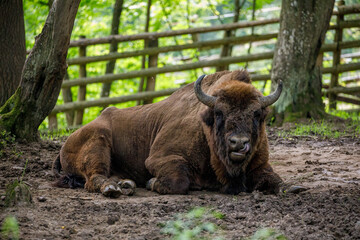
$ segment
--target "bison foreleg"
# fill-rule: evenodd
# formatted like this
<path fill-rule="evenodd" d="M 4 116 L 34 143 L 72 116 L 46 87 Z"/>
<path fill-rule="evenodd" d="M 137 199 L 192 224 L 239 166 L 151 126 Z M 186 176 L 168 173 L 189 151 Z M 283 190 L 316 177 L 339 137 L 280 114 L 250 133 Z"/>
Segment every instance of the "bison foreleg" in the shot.
<path fill-rule="evenodd" d="M 136 186 L 135 182 L 129 179 L 120 179 L 122 180 L 118 181 L 118 185 L 120 188 L 121 193 L 124 195 L 133 195 L 135 192 Z"/>
<path fill-rule="evenodd" d="M 221 189 L 221 192 L 228 194 L 238 194 L 241 192 L 247 192 L 248 190 L 245 184 L 246 178 L 244 174 L 240 174 L 238 177 L 230 178 L 229 179 L 228 183 L 224 185 Z"/>
<path fill-rule="evenodd" d="M 279 192 L 280 186 L 283 181 L 282 180 L 277 173 L 275 173 L 269 164 L 266 164 L 266 165 L 258 168 L 249 173 L 247 179 L 247 186 L 251 192 L 252 191 L 257 190 L 263 192 L 267 194 L 275 194 Z"/>
<path fill-rule="evenodd" d="M 155 191 L 161 194 L 185 194 L 188 192 L 190 184 L 188 167 L 186 161 L 180 156 L 170 155 L 172 156 L 163 157 L 158 159 L 156 158 L 148 158 L 145 163 L 147 168 L 155 177 L 149 180 L 147 187 L 150 190 Z"/>

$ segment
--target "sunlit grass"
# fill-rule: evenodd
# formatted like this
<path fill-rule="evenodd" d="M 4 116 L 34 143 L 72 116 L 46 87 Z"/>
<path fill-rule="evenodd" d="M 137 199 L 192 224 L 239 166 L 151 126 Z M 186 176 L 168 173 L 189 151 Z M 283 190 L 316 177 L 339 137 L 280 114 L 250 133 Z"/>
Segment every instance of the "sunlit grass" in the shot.
<path fill-rule="evenodd" d="M 343 123 L 336 123 L 325 120 L 317 121 L 311 120 L 307 123 L 295 123 L 291 129 L 287 131 L 282 131 L 277 134 L 282 137 L 301 136 L 314 136 L 319 137 L 324 139 L 345 137 L 358 138 L 360 137 L 360 120 L 353 120 L 349 122 Z"/>
<path fill-rule="evenodd" d="M 352 121 L 356 121 L 360 122 L 360 112 L 351 112 L 339 110 L 329 110 L 328 113 L 334 116 L 336 116 L 345 119 L 351 119 Z"/>
<path fill-rule="evenodd" d="M 61 139 L 61 138 L 70 136 L 73 132 L 77 130 L 77 127 L 75 127 L 70 129 L 68 128 L 59 128 L 58 130 L 50 131 L 46 130 L 48 129 L 40 129 L 40 135 L 41 139 L 46 140 L 52 140 Z"/>

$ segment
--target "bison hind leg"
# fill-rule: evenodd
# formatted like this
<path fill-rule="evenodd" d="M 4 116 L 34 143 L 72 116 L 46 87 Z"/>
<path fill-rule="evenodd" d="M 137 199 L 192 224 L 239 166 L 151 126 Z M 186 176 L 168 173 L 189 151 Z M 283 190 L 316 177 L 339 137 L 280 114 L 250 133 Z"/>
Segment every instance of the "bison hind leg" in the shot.
<path fill-rule="evenodd" d="M 98 175 L 94 175 L 86 182 L 85 187 L 88 191 L 92 192 L 96 192 L 100 191 L 104 196 L 112 198 L 116 198 L 120 196 L 121 195 L 125 195 L 129 196 L 134 194 L 135 192 L 136 186 L 135 182 L 129 179 L 120 179 L 118 178 L 119 177 L 113 176 L 109 178 L 103 175 L 96 174 Z"/>
<path fill-rule="evenodd" d="M 89 191 L 90 192 L 98 192 L 100 191 L 103 195 L 107 197 L 116 198 L 120 196 L 121 194 L 120 188 L 117 184 L 117 182 L 112 179 L 100 174 L 95 174 L 88 178 L 85 184 L 85 189 Z"/>

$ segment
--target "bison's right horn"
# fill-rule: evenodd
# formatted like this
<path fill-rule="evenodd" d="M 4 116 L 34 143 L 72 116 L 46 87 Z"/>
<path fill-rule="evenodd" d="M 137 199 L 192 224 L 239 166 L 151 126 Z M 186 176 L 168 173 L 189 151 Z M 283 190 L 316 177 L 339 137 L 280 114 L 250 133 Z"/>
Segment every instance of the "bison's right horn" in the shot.
<path fill-rule="evenodd" d="M 280 80 L 278 84 L 277 88 L 274 93 L 271 94 L 267 96 L 263 97 L 260 98 L 260 102 L 262 107 L 266 107 L 269 106 L 277 101 L 281 94 L 283 86 L 283 82 Z"/>
<path fill-rule="evenodd" d="M 204 78 L 207 75 L 201 75 L 196 81 L 194 85 L 194 90 L 196 95 L 200 102 L 201 102 L 206 105 L 210 107 L 214 107 L 216 99 L 216 97 L 210 96 L 204 93 L 201 88 L 201 83 Z"/>

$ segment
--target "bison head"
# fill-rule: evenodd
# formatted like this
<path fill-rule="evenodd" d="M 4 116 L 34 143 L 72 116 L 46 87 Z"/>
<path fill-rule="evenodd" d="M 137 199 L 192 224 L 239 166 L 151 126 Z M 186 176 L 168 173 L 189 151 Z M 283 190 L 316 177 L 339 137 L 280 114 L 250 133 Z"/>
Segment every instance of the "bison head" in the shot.
<path fill-rule="evenodd" d="M 201 102 L 209 107 L 202 113 L 202 119 L 206 125 L 210 128 L 211 141 L 213 142 L 213 149 L 218 158 L 226 168 L 226 172 L 232 177 L 236 177 L 243 173 L 259 147 L 262 143 L 267 144 L 264 121 L 268 111 L 267 107 L 277 101 L 282 91 L 282 84 L 281 80 L 275 92 L 269 95 L 264 97 L 251 83 L 250 77 L 246 71 L 236 71 L 223 75 L 220 79 L 209 88 L 210 96 L 202 90 L 201 83 L 205 76 L 199 77 L 194 86 L 195 93 L 200 102 Z"/>

